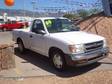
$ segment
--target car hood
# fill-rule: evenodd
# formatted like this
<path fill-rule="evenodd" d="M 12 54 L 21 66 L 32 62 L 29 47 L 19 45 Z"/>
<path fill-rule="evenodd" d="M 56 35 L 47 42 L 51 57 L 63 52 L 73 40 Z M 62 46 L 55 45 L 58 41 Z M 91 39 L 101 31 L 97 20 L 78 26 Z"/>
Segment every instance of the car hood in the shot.
<path fill-rule="evenodd" d="M 68 32 L 58 33 L 54 33 L 50 34 L 52 38 L 59 40 L 63 42 L 65 42 L 69 44 L 82 44 L 94 42 L 102 40 L 104 40 L 104 37 L 102 37 L 98 35 L 88 33 L 80 31 L 76 31 L 74 32 Z"/>

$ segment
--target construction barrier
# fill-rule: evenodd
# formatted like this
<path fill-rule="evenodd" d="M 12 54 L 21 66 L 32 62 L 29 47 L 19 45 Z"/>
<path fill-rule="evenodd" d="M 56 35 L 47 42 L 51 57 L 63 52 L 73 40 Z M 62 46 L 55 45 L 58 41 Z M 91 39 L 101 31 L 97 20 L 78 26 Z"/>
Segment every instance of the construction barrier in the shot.
<path fill-rule="evenodd" d="M 5 69 L 5 70 L 13 68 L 15 68 L 15 62 L 14 49 L 14 45 L 13 44 L 7 45 L 9 44 L 1 44 L 0 47 L 0 71 Z"/>

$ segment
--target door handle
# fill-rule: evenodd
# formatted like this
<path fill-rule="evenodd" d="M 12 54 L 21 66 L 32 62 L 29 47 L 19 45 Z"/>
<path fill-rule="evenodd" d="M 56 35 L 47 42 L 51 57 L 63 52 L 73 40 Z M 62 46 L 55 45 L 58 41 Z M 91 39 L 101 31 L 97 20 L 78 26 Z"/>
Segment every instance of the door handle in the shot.
<path fill-rule="evenodd" d="M 34 36 L 30 35 L 30 39 L 31 38 Z"/>

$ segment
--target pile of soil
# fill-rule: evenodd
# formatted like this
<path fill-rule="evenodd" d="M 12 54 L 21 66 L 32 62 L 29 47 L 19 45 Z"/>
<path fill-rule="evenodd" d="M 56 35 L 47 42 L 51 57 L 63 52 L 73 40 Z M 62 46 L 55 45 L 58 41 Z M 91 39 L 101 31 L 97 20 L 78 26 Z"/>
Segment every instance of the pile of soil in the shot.
<path fill-rule="evenodd" d="M 90 16 L 84 20 L 78 23 L 78 24 L 81 28 L 81 30 L 88 32 L 94 33 L 105 37 L 107 40 L 108 45 L 110 50 L 110 53 L 112 53 L 112 17 L 108 17 L 103 14 L 104 13 L 101 13 L 97 14 Z"/>

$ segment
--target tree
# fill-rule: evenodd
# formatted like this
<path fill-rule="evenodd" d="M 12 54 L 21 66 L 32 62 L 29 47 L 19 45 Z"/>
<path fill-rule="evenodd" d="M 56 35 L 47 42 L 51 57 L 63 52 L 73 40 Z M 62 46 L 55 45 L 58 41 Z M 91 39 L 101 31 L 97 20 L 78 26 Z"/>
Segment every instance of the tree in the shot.
<path fill-rule="evenodd" d="M 66 14 L 62 16 L 72 20 L 78 17 L 78 15 L 76 14 Z"/>
<path fill-rule="evenodd" d="M 95 14 L 101 12 L 103 10 L 96 8 L 88 10 L 90 11 L 90 14 Z"/>
<path fill-rule="evenodd" d="M 84 9 L 81 9 L 77 11 L 77 12 L 81 18 L 82 16 L 83 20 L 85 18 L 88 16 L 89 16 L 89 12 L 88 11 Z"/>

